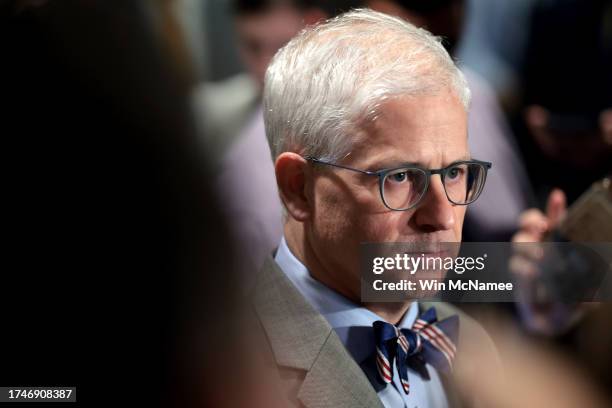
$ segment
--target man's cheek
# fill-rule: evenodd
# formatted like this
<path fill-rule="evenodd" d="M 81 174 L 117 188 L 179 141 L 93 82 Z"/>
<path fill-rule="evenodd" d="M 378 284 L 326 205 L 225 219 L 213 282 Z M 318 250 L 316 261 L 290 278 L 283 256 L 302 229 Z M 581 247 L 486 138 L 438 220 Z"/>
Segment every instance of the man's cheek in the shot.
<path fill-rule="evenodd" d="M 361 234 L 362 238 L 362 242 L 387 242 L 394 241 L 394 237 L 398 235 L 395 232 L 394 223 L 387 217 L 372 217 L 374 218 L 365 219 L 362 225 L 362 229 Z"/>
<path fill-rule="evenodd" d="M 456 208 L 455 206 L 455 213 L 456 221 L 454 229 L 456 241 L 461 241 L 462 235 L 463 225 L 465 217 L 466 211 L 466 206 L 460 206 L 462 207 L 457 206 Z"/>
<path fill-rule="evenodd" d="M 351 217 L 346 215 L 341 206 L 337 205 L 327 205 L 319 207 L 316 214 L 317 220 L 315 224 L 322 239 L 331 244 L 332 243 L 338 245 L 352 235 L 352 222 Z"/>

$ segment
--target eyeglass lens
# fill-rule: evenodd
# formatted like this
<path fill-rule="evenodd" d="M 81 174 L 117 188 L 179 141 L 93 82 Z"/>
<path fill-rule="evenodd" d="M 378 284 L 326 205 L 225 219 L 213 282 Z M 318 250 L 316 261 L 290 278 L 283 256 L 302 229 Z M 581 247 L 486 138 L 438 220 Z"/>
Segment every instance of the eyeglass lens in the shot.
<path fill-rule="evenodd" d="M 415 168 L 400 168 L 387 173 L 384 178 L 382 184 L 383 199 L 388 207 L 397 210 L 405 210 L 418 203 L 426 191 L 428 183 L 427 174 L 424 170 Z M 473 202 L 478 196 L 482 190 L 486 176 L 486 170 L 483 165 L 476 163 L 459 163 L 446 169 L 442 177 L 447 197 L 453 204 L 464 205 Z"/>

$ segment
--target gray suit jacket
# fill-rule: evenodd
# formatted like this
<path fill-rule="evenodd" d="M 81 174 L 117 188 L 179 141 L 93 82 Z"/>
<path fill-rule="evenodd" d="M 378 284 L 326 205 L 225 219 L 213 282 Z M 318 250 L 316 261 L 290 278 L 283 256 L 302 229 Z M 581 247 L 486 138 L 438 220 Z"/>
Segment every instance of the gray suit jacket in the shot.
<path fill-rule="evenodd" d="M 362 370 L 345 348 L 341 341 L 324 317 L 315 310 L 298 291 L 271 257 L 268 257 L 256 281 L 254 289 L 254 307 L 271 352 L 285 396 L 293 406 L 304 406 L 309 408 L 330 407 L 340 408 L 371 407 L 383 407 L 379 397 Z M 477 356 L 461 358 L 463 343 L 473 344 L 472 339 L 479 337 L 478 353 L 484 353 L 483 344 L 491 348 L 485 352 L 495 352 L 492 342 L 480 325 L 457 309 L 446 303 L 423 303 L 420 307 L 427 308 L 434 305 L 440 319 L 456 314 L 460 315 L 460 329 L 456 365 L 461 360 L 470 364 L 476 369 Z M 451 406 L 464 406 L 466 401 L 459 401 L 451 377 L 441 374 Z"/>

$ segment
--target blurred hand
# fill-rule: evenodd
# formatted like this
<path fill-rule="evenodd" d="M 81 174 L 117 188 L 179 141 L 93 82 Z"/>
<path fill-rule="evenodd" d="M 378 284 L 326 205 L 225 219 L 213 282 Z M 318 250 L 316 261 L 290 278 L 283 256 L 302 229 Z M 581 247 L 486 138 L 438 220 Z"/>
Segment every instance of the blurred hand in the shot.
<path fill-rule="evenodd" d="M 537 244 L 543 242 L 546 236 L 558 226 L 566 214 L 567 207 L 565 194 L 559 189 L 554 189 L 549 195 L 545 213 L 537 209 L 529 209 L 522 213 L 519 220 L 519 231 L 512 237 L 513 247 L 513 252 L 510 262 L 509 268 L 516 281 L 518 307 L 518 311 L 524 326 L 533 332 L 549 336 L 557 335 L 571 327 L 579 320 L 590 306 L 583 302 L 577 304 L 551 300 L 541 292 L 547 290 L 537 280 L 540 276 L 540 263 L 545 254 L 543 245 Z"/>
<path fill-rule="evenodd" d="M 558 226 L 565 214 L 567 208 L 566 197 L 562 190 L 558 189 L 554 189 L 549 195 L 546 208 L 546 214 L 535 208 L 524 211 L 519 218 L 519 229 L 512 239 L 512 243 L 523 243 L 528 242 L 535 243 L 542 242 L 545 236 Z M 535 278 L 538 270 L 537 263 L 543 258 L 543 249 L 537 245 L 519 245 L 513 245 L 514 253 L 510 263 L 510 271 L 518 278 Z"/>
<path fill-rule="evenodd" d="M 537 282 L 541 274 L 540 263 L 544 256 L 544 247 L 539 245 L 554 228 L 558 226 L 566 211 L 566 196 L 560 189 L 554 189 L 549 195 L 546 208 L 546 213 L 534 208 L 527 210 L 520 215 L 519 222 L 519 231 L 512 237 L 513 247 L 513 253 L 510 259 L 509 269 L 511 274 L 516 281 L 516 289 L 517 307 L 523 326 L 533 332 L 548 335 L 553 335 L 558 332 L 556 323 L 552 317 L 555 313 L 562 314 L 566 313 L 558 313 L 559 304 L 542 300 L 546 298 L 540 291 L 544 288 Z"/>

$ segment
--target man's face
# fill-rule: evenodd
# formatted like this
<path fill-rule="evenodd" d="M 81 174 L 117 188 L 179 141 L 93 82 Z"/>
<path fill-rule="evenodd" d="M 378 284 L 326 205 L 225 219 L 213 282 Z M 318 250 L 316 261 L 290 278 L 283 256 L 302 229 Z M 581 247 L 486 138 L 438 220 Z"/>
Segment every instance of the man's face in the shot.
<path fill-rule="evenodd" d="M 274 54 L 304 27 L 304 17 L 297 9 L 287 6 L 279 6 L 257 14 L 250 14 L 237 17 L 236 24 L 239 42 L 240 55 L 247 70 L 262 88 L 266 70 Z"/>
<path fill-rule="evenodd" d="M 359 270 L 358 264 L 360 243 L 405 242 L 425 243 L 434 242 L 460 242 L 466 207 L 454 205 L 448 201 L 439 175 L 432 175 L 427 193 L 416 207 L 407 211 L 392 211 L 385 207 L 379 193 L 378 178 L 340 169 L 331 169 L 327 167 L 315 169 L 311 187 L 314 199 L 314 214 L 307 233 L 313 238 L 311 244 L 317 257 L 327 270 L 335 271 L 336 276 L 350 281 L 337 284 L 352 287 Z M 438 95 L 396 98 L 385 103 L 378 118 L 364 128 L 362 141 L 341 164 L 367 170 L 378 170 L 413 163 L 425 168 L 443 168 L 456 161 L 469 158 L 467 139 L 467 114 L 461 102 L 449 91 Z"/>

